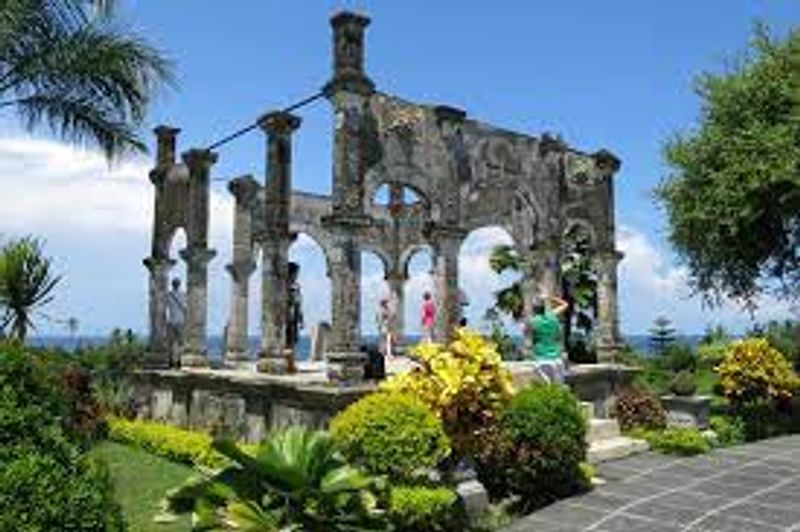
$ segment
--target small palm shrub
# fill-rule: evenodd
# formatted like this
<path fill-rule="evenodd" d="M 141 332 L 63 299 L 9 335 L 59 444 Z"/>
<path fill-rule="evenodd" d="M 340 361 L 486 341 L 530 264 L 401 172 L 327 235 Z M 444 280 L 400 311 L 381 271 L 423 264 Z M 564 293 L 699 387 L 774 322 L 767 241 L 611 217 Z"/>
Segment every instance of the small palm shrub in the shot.
<path fill-rule="evenodd" d="M 586 455 L 586 422 L 576 397 L 566 387 L 538 384 L 520 391 L 502 414 L 497 432 L 487 434 L 491 442 L 484 453 L 476 455 L 476 463 L 479 479 L 490 487 L 495 498 L 505 490 L 519 498 L 519 507 L 524 510 L 529 510 L 575 493 L 585 488 L 585 475 L 581 467 Z"/>
<path fill-rule="evenodd" d="M 466 529 L 465 516 L 458 503 L 457 494 L 451 489 L 444 487 L 410 486 L 398 486 L 392 488 L 390 493 L 389 516 L 393 530 L 400 532 L 432 532 L 461 531 Z"/>
<path fill-rule="evenodd" d="M 765 338 L 751 338 L 734 342 L 716 370 L 720 378 L 720 385 L 725 396 L 737 407 L 767 401 L 778 401 L 790 399 L 800 384 L 800 380 L 787 359 L 778 351 L 772 347 Z"/>
<path fill-rule="evenodd" d="M 462 457 L 470 453 L 477 431 L 495 422 L 499 411 L 507 404 L 513 393 L 513 383 L 511 373 L 503 367 L 501 357 L 493 343 L 489 342 L 477 333 L 466 329 L 458 329 L 454 340 L 450 344 L 422 343 L 412 349 L 411 355 L 419 363 L 419 367 L 407 372 L 393 376 L 382 384 L 382 388 L 389 391 L 396 391 L 416 397 L 429 407 L 442 421 L 456 457 Z"/>
<path fill-rule="evenodd" d="M 385 530 L 387 526 L 385 502 L 388 498 L 385 484 L 378 479 L 366 475 L 346 463 L 329 434 L 298 427 L 274 433 L 252 456 L 228 440 L 214 442 L 214 449 L 226 457 L 230 465 L 219 471 L 190 479 L 185 485 L 170 492 L 165 502 L 167 510 L 176 513 L 193 513 L 194 528 L 204 530 L 213 529 L 334 531 L 357 530 Z"/>
<path fill-rule="evenodd" d="M 435 466 L 450 453 L 450 445 L 441 422 L 431 410 L 417 398 L 404 394 L 379 392 L 368 395 L 346 408 L 333 419 L 330 426 L 331 434 L 345 456 L 351 463 L 361 466 L 371 474 L 386 474 L 393 480 L 409 480 Z"/>
<path fill-rule="evenodd" d="M 613 416 L 618 420 L 620 427 L 623 431 L 629 431 L 637 427 L 649 429 L 662 429 L 666 427 L 666 414 L 663 407 L 655 396 L 647 390 L 638 387 L 625 389 L 619 393 L 613 406 L 612 411 Z"/>

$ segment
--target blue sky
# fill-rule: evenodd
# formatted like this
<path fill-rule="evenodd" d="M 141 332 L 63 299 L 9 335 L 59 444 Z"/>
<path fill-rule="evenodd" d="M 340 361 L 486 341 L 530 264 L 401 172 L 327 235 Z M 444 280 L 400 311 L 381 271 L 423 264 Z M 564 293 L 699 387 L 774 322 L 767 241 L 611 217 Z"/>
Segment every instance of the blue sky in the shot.
<path fill-rule="evenodd" d="M 358 9 L 373 18 L 367 34 L 367 68 L 378 89 L 415 100 L 459 106 L 477 119 L 528 133 L 557 132 L 575 147 L 592 151 L 604 146 L 624 161 L 616 180 L 616 209 L 621 247 L 629 254 L 620 271 L 622 328 L 627 333 L 643 332 L 658 314 L 668 314 L 684 332 L 700 332 L 707 323 L 720 322 L 741 330 L 750 319 L 730 306 L 714 312 L 704 311 L 696 299 L 686 299 L 685 272 L 676 263 L 664 239 L 664 219 L 648 195 L 665 172 L 659 149 L 668 136 L 693 124 L 699 103 L 692 91 L 692 78 L 702 70 L 720 70 L 746 48 L 754 21 L 761 18 L 780 36 L 800 21 L 800 5 L 796 0 L 672 2 L 638 1 L 377 2 L 287 1 L 216 2 L 139 0 L 122 2 L 124 24 L 136 30 L 175 60 L 180 88 L 159 98 L 148 119 L 148 127 L 163 122 L 181 127 L 180 149 L 206 145 L 253 121 L 259 115 L 314 93 L 331 75 L 329 16 L 340 8 Z M 31 137 L 8 125 L 0 139 L 0 175 L 10 193 L 0 198 L 0 234 L 10 236 L 34 231 L 46 239 L 65 279 L 48 314 L 57 320 L 75 314 L 85 334 L 103 333 L 115 325 L 145 330 L 146 273 L 140 262 L 148 250 L 150 205 L 146 159 L 134 159 L 110 170 L 93 154 L 62 148 L 43 136 Z M 296 137 L 294 183 L 301 190 L 327 192 L 330 186 L 330 124 L 328 103 L 321 101 L 301 112 L 304 122 Z M 219 254 L 212 269 L 210 325 L 219 330 L 227 312 L 228 280 L 222 268 L 229 259 L 229 200 L 222 184 L 215 185 L 212 238 Z M 470 319 L 477 322 L 492 290 L 506 281 L 487 277 L 483 258 L 499 235 L 486 231 L 471 237 L 462 251 L 467 271 L 463 284 L 473 302 Z M 257 131 L 222 149 L 214 173 L 219 179 L 249 173 L 264 175 L 263 136 Z M 292 254 L 305 263 L 307 313 L 312 321 L 327 316 L 327 289 L 318 252 L 303 239 Z M 367 289 L 365 329 L 369 331 L 371 306 L 382 289 L 375 259 L 366 258 L 364 276 Z M 787 306 L 765 299 L 760 319 L 788 315 Z M 415 261 L 413 298 L 427 281 L 425 258 Z M 64 327 L 44 320 L 40 332 L 60 332 Z"/>

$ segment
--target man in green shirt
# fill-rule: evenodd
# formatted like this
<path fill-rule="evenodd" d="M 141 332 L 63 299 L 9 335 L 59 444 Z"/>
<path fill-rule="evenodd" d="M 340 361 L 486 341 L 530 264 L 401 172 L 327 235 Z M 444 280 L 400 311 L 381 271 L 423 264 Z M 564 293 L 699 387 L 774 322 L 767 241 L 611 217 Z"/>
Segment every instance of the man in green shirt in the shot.
<path fill-rule="evenodd" d="M 531 346 L 531 357 L 536 363 L 537 368 L 542 377 L 549 383 L 563 384 L 566 370 L 562 356 L 562 344 L 560 319 L 562 314 L 567 310 L 568 304 L 562 299 L 554 296 L 546 299 L 538 299 L 534 301 L 532 308 L 533 313 L 527 324 L 527 328 L 532 337 Z"/>

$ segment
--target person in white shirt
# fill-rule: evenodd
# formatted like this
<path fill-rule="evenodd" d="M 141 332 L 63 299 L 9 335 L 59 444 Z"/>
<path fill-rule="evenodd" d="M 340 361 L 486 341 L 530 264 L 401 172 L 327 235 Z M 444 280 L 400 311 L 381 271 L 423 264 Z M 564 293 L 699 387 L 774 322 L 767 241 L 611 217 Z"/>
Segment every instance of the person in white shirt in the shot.
<path fill-rule="evenodd" d="M 181 289 L 181 280 L 178 278 L 173 278 L 171 284 L 171 289 L 167 295 L 166 315 L 167 321 L 168 342 L 170 359 L 170 366 L 177 365 L 179 358 L 184 336 L 184 332 L 186 321 L 186 294 Z"/>

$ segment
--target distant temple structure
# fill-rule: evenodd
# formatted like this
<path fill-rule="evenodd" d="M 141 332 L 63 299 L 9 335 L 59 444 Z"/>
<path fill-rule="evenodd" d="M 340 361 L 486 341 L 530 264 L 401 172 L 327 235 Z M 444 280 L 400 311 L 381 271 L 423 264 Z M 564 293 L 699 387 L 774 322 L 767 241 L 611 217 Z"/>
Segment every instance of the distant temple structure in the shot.
<path fill-rule="evenodd" d="M 261 337 L 257 368 L 264 373 L 284 373 L 290 369 L 285 337 L 288 288 L 288 248 L 297 233 L 309 234 L 324 250 L 332 290 L 331 335 L 327 344 L 328 375 L 332 379 L 359 380 L 363 366 L 360 344 L 360 251 L 373 251 L 383 262 L 388 284 L 398 309 L 393 327 L 398 336 L 403 331 L 403 293 L 410 257 L 422 247 L 432 250 L 437 314 L 436 340 L 445 340 L 460 320 L 458 253 L 469 231 L 488 226 L 500 226 L 509 232 L 524 265 L 523 284 L 527 306 L 539 294 L 559 294 L 563 238 L 569 231 L 580 228 L 590 239 L 597 290 L 595 338 L 601 360 L 608 357 L 620 342 L 617 305 L 617 266 L 622 254 L 615 249 L 613 177 L 621 162 L 610 151 L 582 152 L 549 135 L 537 137 L 505 130 L 472 119 L 465 111 L 450 106 L 416 104 L 379 91 L 364 69 L 364 40 L 368 17 L 346 11 L 333 16 L 333 76 L 321 91 L 333 109 L 332 196 L 321 196 L 292 189 L 292 139 L 302 122 L 299 117 L 285 111 L 268 112 L 256 122 L 266 138 L 266 173 L 263 180 L 248 175 L 230 180 L 229 188 L 235 199 L 233 260 L 227 267 L 232 284 L 225 357 L 226 365 L 236 367 L 251 359 L 247 345 L 249 280 L 256 271 L 256 253 L 262 253 Z M 155 367 L 169 364 L 166 309 L 169 270 L 176 262 L 169 255 L 170 243 L 179 227 L 186 231 L 187 247 L 179 253 L 187 268 L 187 318 L 180 364 L 184 367 L 207 366 L 207 265 L 216 252 L 208 247 L 210 173 L 218 155 L 209 149 L 191 149 L 176 160 L 177 129 L 162 125 L 154 130 L 157 137 L 156 165 L 149 175 L 156 191 L 151 255 L 143 261 L 149 270 L 150 361 Z M 377 190 L 387 184 L 389 204 L 375 202 Z M 406 203 L 404 189 L 412 190 L 417 199 Z"/>

